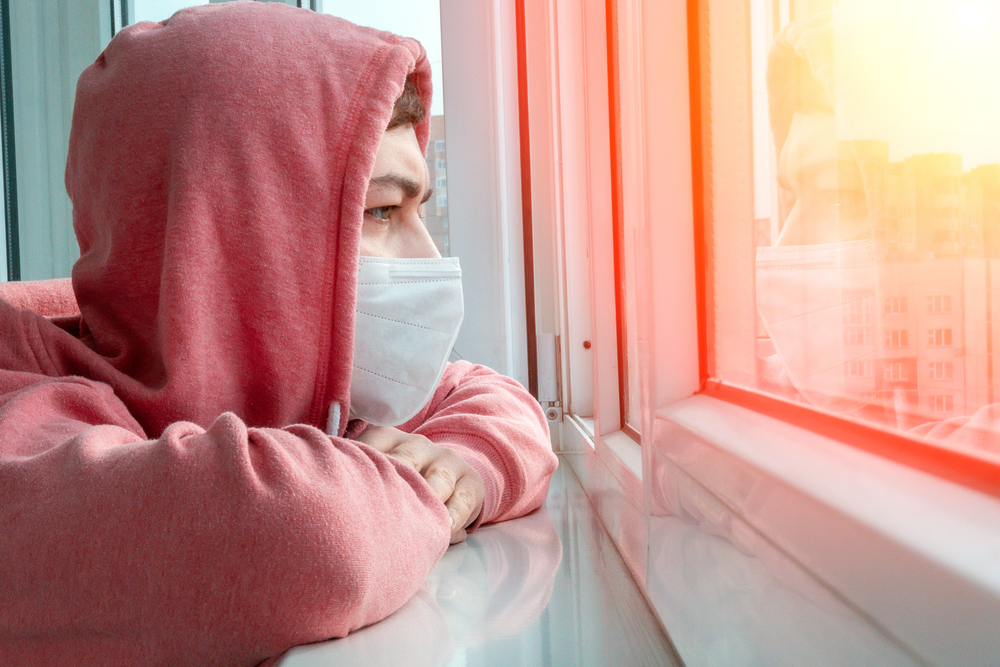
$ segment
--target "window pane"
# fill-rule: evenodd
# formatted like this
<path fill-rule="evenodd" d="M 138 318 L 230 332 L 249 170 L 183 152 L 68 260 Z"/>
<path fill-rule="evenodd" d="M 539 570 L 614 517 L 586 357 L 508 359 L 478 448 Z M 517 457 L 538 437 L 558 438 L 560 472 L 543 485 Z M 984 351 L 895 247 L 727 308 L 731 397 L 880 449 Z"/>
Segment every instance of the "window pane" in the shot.
<path fill-rule="evenodd" d="M 209 0 L 134 0 L 130 7 L 135 16 L 128 16 L 128 25 L 144 21 L 151 21 L 158 22 L 168 18 L 181 9 L 202 4 L 209 4 Z M 115 0 L 116 7 L 120 10 L 120 3 L 125 0 Z"/>
<path fill-rule="evenodd" d="M 920 0 L 751 0 L 749 11 L 720 0 L 705 0 L 710 12 L 700 32 L 708 47 L 701 74 L 706 175 L 706 211 L 710 253 L 712 374 L 720 379 L 760 389 L 863 420 L 904 430 L 960 447 L 1000 457 L 1000 366 L 1000 323 L 994 327 L 993 312 L 1000 312 L 1000 116 L 1000 81 L 990 71 L 1000 60 L 1000 5 L 990 0 L 965 0 L 949 3 Z M 737 304 L 754 301 L 757 321 L 741 321 Z M 740 170 L 726 171 L 727 162 L 742 160 L 753 175 L 750 183 Z M 743 41 L 723 38 L 722 31 L 733 24 Z M 751 53 L 750 63 L 731 63 L 730 54 Z M 757 339 L 752 347 L 744 343 L 752 330 Z"/>

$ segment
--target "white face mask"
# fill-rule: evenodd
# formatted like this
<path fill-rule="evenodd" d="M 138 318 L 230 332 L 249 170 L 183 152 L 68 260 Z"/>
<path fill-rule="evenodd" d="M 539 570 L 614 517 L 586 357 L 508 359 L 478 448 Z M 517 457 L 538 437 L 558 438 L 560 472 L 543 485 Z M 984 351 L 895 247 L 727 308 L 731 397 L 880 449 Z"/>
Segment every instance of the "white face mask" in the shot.
<path fill-rule="evenodd" d="M 375 425 L 396 426 L 409 420 L 428 402 L 438 384 L 458 334 L 464 314 L 461 274 L 458 258 L 420 258 L 416 259 L 361 257 L 359 264 L 350 413 L 352 417 Z"/>
<path fill-rule="evenodd" d="M 813 404 L 841 412 L 859 407 L 862 403 L 848 385 L 845 367 L 848 363 L 872 364 L 876 356 L 878 287 L 874 244 L 869 240 L 802 246 L 758 247 L 756 279 L 757 310 L 795 388 Z"/>

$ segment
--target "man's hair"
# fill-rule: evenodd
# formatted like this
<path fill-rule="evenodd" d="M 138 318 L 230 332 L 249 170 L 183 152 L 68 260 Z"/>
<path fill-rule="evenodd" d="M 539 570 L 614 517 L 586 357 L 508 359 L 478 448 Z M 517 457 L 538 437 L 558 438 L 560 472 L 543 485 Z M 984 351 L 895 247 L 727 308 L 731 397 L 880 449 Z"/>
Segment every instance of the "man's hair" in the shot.
<path fill-rule="evenodd" d="M 415 125 L 422 121 L 426 115 L 426 108 L 410 76 L 408 75 L 402 93 L 395 102 L 390 120 L 387 129 L 392 129 L 399 126 L 410 124 Z"/>

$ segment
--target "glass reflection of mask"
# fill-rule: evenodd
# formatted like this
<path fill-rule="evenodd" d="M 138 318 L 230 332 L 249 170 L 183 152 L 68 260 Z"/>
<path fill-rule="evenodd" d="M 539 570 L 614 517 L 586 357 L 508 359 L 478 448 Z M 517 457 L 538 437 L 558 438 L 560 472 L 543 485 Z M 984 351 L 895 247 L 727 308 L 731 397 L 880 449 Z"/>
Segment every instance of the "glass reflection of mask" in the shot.
<path fill-rule="evenodd" d="M 861 403 L 847 391 L 846 380 L 852 368 L 871 368 L 875 358 L 877 286 L 874 244 L 869 240 L 797 246 L 758 247 L 756 276 L 757 310 L 794 387 L 813 404 L 841 411 L 857 408 Z"/>
<path fill-rule="evenodd" d="M 350 415 L 375 425 L 396 426 L 412 418 L 430 399 L 441 377 L 462 323 L 464 312 L 460 265 L 457 258 L 422 258 L 416 259 L 361 257 L 359 264 Z"/>

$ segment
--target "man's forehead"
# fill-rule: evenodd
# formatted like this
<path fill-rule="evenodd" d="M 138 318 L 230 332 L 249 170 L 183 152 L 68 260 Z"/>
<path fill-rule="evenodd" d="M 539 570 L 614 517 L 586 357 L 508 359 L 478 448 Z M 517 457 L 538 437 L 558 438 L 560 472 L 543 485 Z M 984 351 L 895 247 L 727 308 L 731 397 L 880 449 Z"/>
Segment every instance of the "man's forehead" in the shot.
<path fill-rule="evenodd" d="M 425 185 L 429 179 L 426 163 L 420 149 L 412 126 L 403 126 L 388 130 L 384 133 L 377 152 L 373 175 L 369 183 L 369 188 L 385 190 L 393 189 L 400 190 L 410 197 L 415 197 L 424 193 Z"/>

